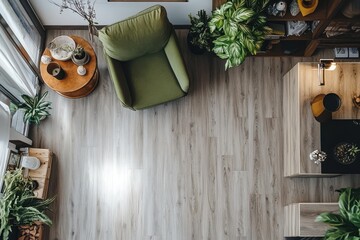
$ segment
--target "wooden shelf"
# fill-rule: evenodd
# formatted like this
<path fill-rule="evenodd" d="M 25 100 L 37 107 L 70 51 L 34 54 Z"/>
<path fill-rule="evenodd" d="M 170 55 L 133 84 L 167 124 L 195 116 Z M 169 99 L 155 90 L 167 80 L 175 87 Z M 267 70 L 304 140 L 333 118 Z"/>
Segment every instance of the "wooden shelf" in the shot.
<path fill-rule="evenodd" d="M 331 21 L 332 22 L 342 22 L 355 23 L 359 23 L 360 21 L 360 16 L 359 16 L 352 18 L 348 18 L 344 16 L 340 11 Z"/>
<path fill-rule="evenodd" d="M 273 48 L 264 53 L 259 53 L 255 56 L 297 56 L 303 56 L 306 45 L 304 41 L 299 41 L 301 40 L 296 41 L 295 39 L 290 40 L 290 39 L 286 40 L 282 40 L 280 43 L 276 44 L 273 45 Z M 290 44 L 293 44 L 298 46 L 299 48 L 294 52 L 290 54 L 285 54 L 284 51 L 285 50 L 284 43 L 285 45 L 287 41 L 292 41 L 291 43 L 287 42 Z"/>
<path fill-rule="evenodd" d="M 308 32 L 306 33 L 305 33 L 299 36 L 293 36 L 295 35 L 288 36 L 281 40 L 284 41 L 297 41 L 302 40 L 300 41 L 307 40 L 309 41 L 312 40 L 312 32 Z"/>

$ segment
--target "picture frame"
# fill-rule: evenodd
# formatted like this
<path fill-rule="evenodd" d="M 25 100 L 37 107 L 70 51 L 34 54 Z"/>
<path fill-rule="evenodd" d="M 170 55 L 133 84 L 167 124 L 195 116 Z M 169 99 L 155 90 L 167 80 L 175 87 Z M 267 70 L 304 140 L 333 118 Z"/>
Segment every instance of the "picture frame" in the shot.
<path fill-rule="evenodd" d="M 13 151 L 10 151 L 9 159 L 8 162 L 8 166 L 12 169 L 13 169 L 19 166 L 21 158 L 21 155 L 20 154 Z"/>
<path fill-rule="evenodd" d="M 348 58 L 349 56 L 349 49 L 347 48 L 336 48 L 334 49 L 335 55 L 335 57 L 338 58 Z"/>
<path fill-rule="evenodd" d="M 349 54 L 349 58 L 359 58 L 359 49 L 357 48 L 349 48 L 348 50 Z"/>

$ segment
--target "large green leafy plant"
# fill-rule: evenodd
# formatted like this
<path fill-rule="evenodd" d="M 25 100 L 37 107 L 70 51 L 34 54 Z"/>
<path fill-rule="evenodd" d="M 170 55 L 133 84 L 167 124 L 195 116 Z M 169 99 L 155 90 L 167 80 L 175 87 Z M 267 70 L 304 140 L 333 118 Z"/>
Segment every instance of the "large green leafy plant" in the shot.
<path fill-rule="evenodd" d="M 20 106 L 12 105 L 12 111 L 16 111 L 17 109 L 24 110 L 25 114 L 24 115 L 24 122 L 27 122 L 39 124 L 41 120 L 45 119 L 46 117 L 50 115 L 49 111 L 51 108 L 51 102 L 47 101 L 45 101 L 45 97 L 47 96 L 48 92 L 46 92 L 42 95 L 38 95 L 38 93 L 35 97 L 31 97 L 27 95 L 22 95 L 24 102 L 19 105 Z"/>
<path fill-rule="evenodd" d="M 339 206 L 340 212 L 339 214 L 333 213 L 323 213 L 319 215 L 316 219 L 316 221 L 321 222 L 328 224 L 331 228 L 327 230 L 325 235 L 325 239 L 330 240 L 360 240 L 360 188 L 358 189 L 347 188 L 339 190 L 340 194 L 339 199 Z"/>
<path fill-rule="evenodd" d="M 208 17 L 205 10 L 199 10 L 196 16 L 189 15 L 191 26 L 189 31 L 188 40 L 190 43 L 192 51 L 196 53 L 196 49 L 198 49 L 198 52 L 202 52 L 206 51 L 209 52 L 211 51 L 212 41 L 212 36 L 208 24 L 210 20 L 210 19 L 209 15 Z"/>
<path fill-rule="evenodd" d="M 217 38 L 213 41 L 214 45 L 213 50 L 216 55 L 222 59 L 226 59 L 225 69 L 240 65 L 244 61 L 246 56 L 251 55 L 255 55 L 262 45 L 266 34 L 270 33 L 271 29 L 266 26 L 267 19 L 264 13 L 268 0 L 229 0 L 214 11 L 210 23 L 209 21 L 210 32 Z"/>
<path fill-rule="evenodd" d="M 12 229 L 19 226 L 31 224 L 35 222 L 40 222 L 50 226 L 53 223 L 45 213 L 49 206 L 54 200 L 54 198 L 44 200 L 36 198 L 33 193 L 31 181 L 23 177 L 21 168 L 13 171 L 7 171 L 4 178 L 4 186 L 3 195 L 0 199 L 0 235 L 3 240 L 7 240 Z"/>

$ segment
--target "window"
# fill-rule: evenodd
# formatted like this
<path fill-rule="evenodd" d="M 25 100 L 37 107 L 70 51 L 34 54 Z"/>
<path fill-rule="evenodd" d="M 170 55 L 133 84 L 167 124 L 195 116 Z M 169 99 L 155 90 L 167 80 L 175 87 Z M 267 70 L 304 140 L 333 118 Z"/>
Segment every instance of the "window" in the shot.
<path fill-rule="evenodd" d="M 45 34 L 39 22 L 34 21 L 34 16 L 31 16 L 30 6 L 26 0 L 17 1 L 9 0 L 1 0 L 0 3 L 0 90 L 14 102 L 19 102 L 23 93 L 34 97 L 39 87 L 38 78 L 39 80 L 39 71 L 38 67 L 41 48 Z"/>
<path fill-rule="evenodd" d="M 28 14 L 23 6 L 20 1 L 6 0 L 2 0 L 0 3 L 0 13 L 5 22 L 6 23 L 2 25 L 8 25 L 9 30 L 12 32 L 30 57 L 33 63 L 36 65 L 39 63 L 40 52 L 42 41 L 42 34 L 36 26 Z"/>

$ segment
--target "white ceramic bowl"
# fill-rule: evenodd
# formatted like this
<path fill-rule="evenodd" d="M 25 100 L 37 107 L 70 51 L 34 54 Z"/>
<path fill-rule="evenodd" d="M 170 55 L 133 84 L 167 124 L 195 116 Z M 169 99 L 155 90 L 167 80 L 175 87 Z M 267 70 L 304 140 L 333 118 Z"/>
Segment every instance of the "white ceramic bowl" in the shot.
<path fill-rule="evenodd" d="M 71 38 L 68 36 L 63 35 L 57 37 L 50 42 L 48 46 L 49 49 L 51 54 L 54 59 L 62 61 L 66 61 L 70 59 L 76 46 L 75 41 Z"/>

